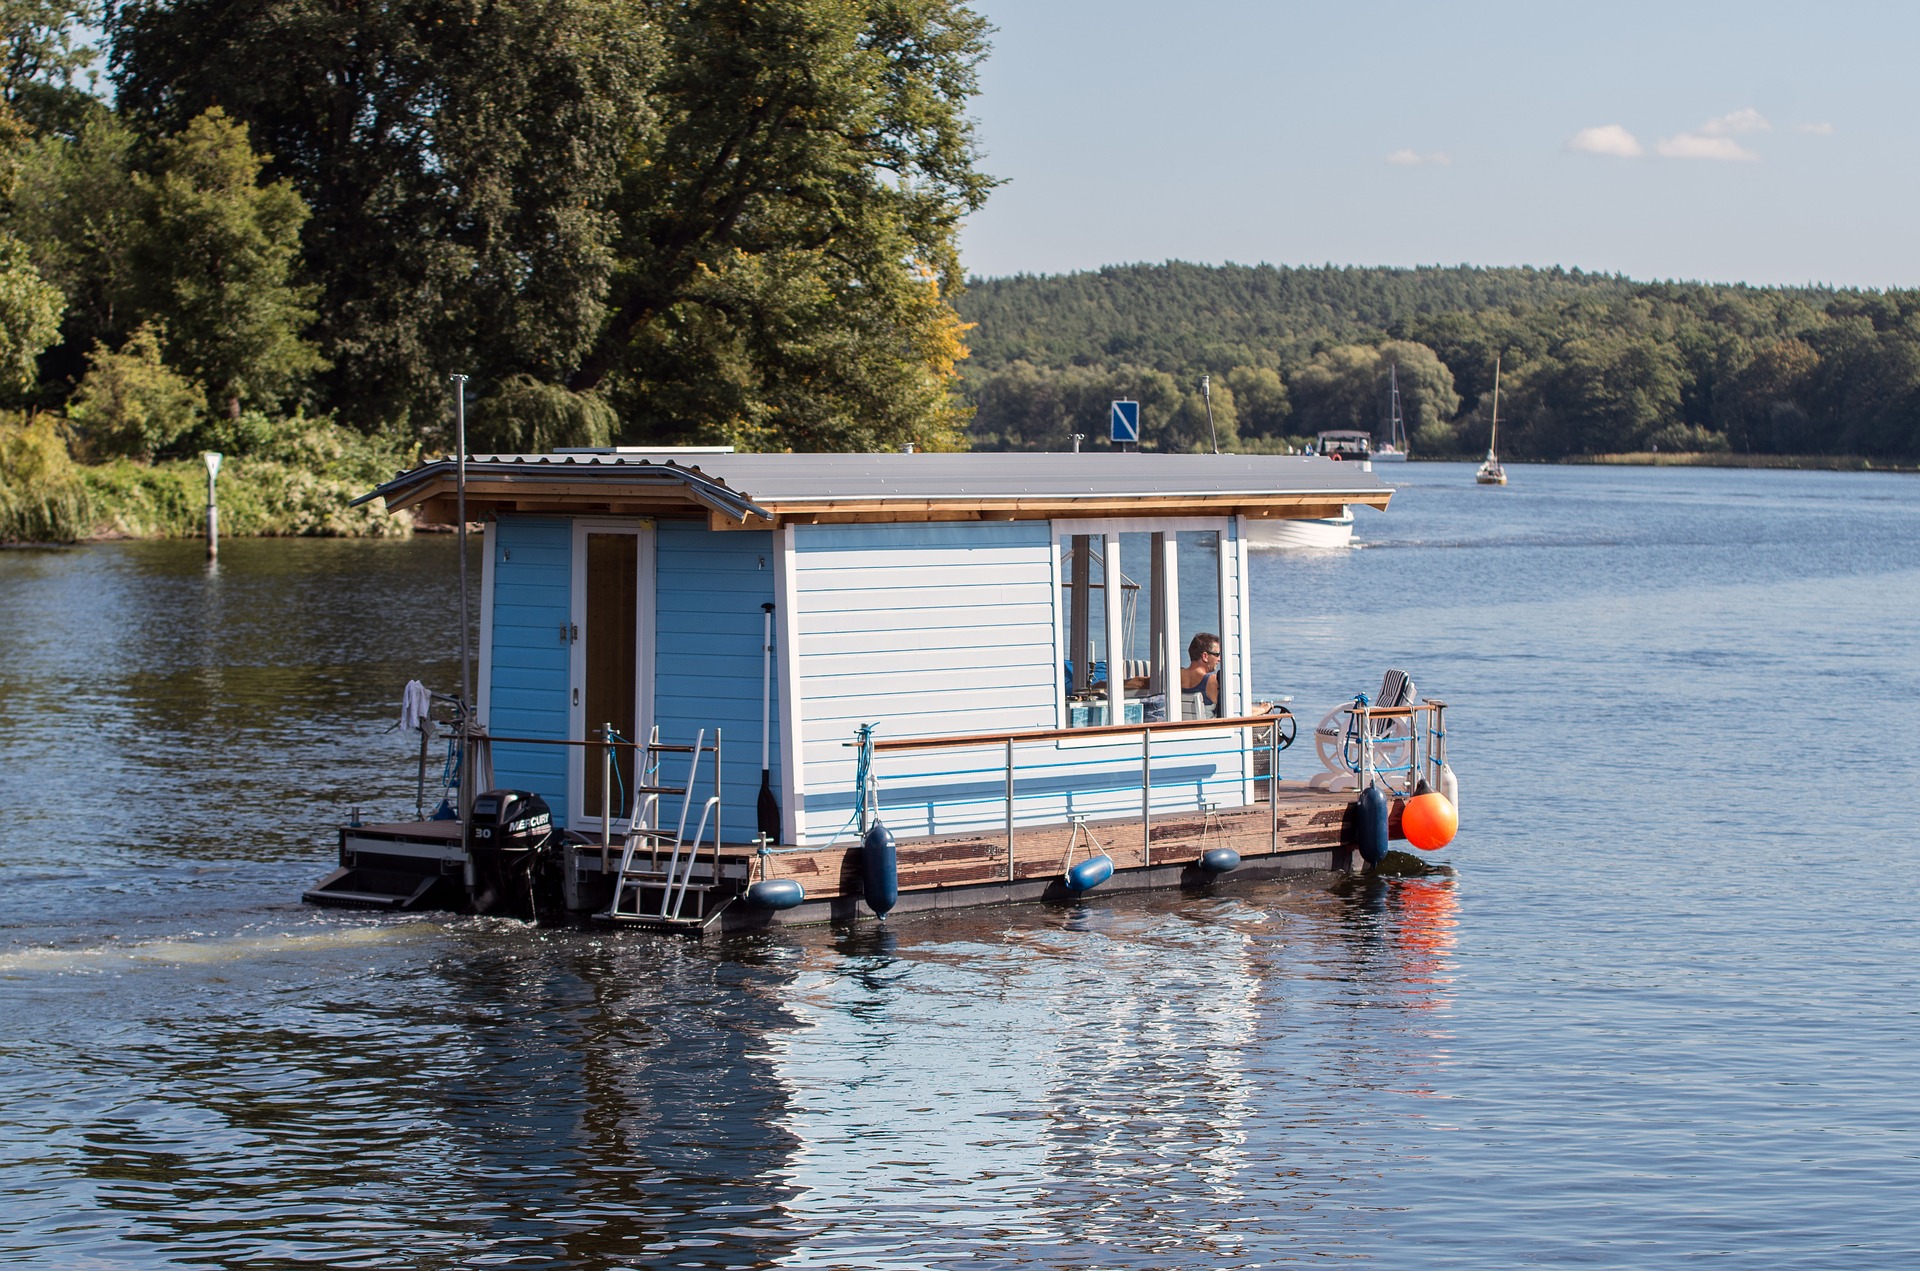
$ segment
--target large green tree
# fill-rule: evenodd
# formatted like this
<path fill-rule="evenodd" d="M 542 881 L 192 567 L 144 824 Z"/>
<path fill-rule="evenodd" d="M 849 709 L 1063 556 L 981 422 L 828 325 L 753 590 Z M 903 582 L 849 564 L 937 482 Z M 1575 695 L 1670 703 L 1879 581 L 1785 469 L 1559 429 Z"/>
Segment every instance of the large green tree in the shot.
<path fill-rule="evenodd" d="M 156 174 L 135 180 L 144 201 L 145 226 L 137 250 L 137 269 L 147 294 L 147 310 L 167 320 L 166 354 L 169 365 L 205 386 L 214 405 L 237 418 L 243 404 L 274 406 L 324 362 L 302 333 L 315 316 L 311 306 L 316 289 L 297 280 L 299 233 L 308 209 L 287 179 L 261 183 L 262 158 L 252 151 L 245 128 L 214 106 L 161 144 Z"/>
<path fill-rule="evenodd" d="M 1452 418 L 1461 406 L 1450 369 L 1425 345 L 1408 341 L 1392 341 L 1377 345 L 1339 345 L 1321 352 L 1291 378 L 1289 393 L 1295 409 L 1290 426 L 1303 435 L 1329 430 L 1359 430 L 1385 439 L 1390 418 L 1392 385 L 1397 384 L 1404 426 L 1411 436 L 1435 436 L 1435 424 Z"/>
<path fill-rule="evenodd" d="M 406 0 L 354 6 L 311 0 L 235 6 L 226 0 L 127 0 L 110 25 L 121 104 L 158 131 L 176 129 L 216 101 L 244 122 L 311 204 L 306 253 L 323 287 L 320 329 L 332 400 L 361 417 L 439 417 L 447 371 L 466 369 L 496 405 L 532 400 L 527 382 L 561 384 L 617 402 L 631 435 L 723 435 L 746 444 L 838 448 L 908 440 L 951 445 L 962 415 L 951 391 L 963 330 L 948 301 L 962 281 L 954 242 L 959 219 L 986 196 L 966 115 L 986 26 L 957 0 Z"/>
<path fill-rule="evenodd" d="M 813 448 L 845 448 L 911 439 L 927 444 L 952 443 L 960 417 L 949 395 L 961 331 L 946 301 L 962 283 L 955 239 L 959 217 L 979 206 L 992 182 L 979 171 L 966 106 L 985 47 L 983 21 L 954 0 L 689 0 L 649 6 L 666 41 L 661 73 L 651 93 L 660 121 L 626 172 L 617 206 L 619 269 L 612 280 L 608 323 L 569 382 L 586 390 L 610 380 L 643 431 L 670 435 L 682 420 L 700 420 Z"/>
<path fill-rule="evenodd" d="M 563 380 L 585 355 L 602 324 L 612 225 L 607 207 L 624 157 L 632 155 L 651 118 L 643 87 L 657 35 L 644 0 L 395 0 L 351 5 L 315 0 L 234 5 L 226 0 L 128 0 L 108 24 L 121 106 L 155 132 L 173 132 L 216 102 L 250 126 L 256 144 L 274 156 L 272 174 L 290 178 L 313 211 L 302 234 L 310 269 L 322 288 L 317 336 L 333 368 L 325 380 L 331 403 L 363 424 L 412 415 L 430 426 L 443 417 L 448 372 L 468 371 L 482 387 L 518 374 Z"/>
<path fill-rule="evenodd" d="M 76 382 L 87 368 L 87 357 L 96 346 L 119 347 L 144 318 L 134 254 L 148 225 L 143 194 L 134 181 L 140 167 L 134 134 L 106 108 L 95 108 L 71 138 L 52 134 L 36 137 L 23 153 L 18 184 L 7 215 L 7 226 L 30 246 L 36 268 L 68 297 L 59 347 L 48 356 L 46 372 L 53 381 Z"/>

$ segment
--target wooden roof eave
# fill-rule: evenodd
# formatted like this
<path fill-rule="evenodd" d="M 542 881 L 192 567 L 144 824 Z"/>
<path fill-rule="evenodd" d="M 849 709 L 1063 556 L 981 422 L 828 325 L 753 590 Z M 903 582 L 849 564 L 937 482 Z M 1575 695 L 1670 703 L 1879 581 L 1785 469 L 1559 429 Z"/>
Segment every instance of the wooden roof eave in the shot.
<path fill-rule="evenodd" d="M 709 521 L 712 529 L 766 528 L 774 523 L 817 524 L 1017 520 L 1170 516 L 1244 515 L 1254 519 L 1312 519 L 1338 516 L 1344 506 L 1360 505 L 1385 510 L 1394 492 L 1389 488 L 1368 491 L 1314 492 L 1257 495 L 1242 493 L 1172 496 L 1054 496 L 1007 498 L 760 500 L 773 520 L 741 522 L 716 516 Z"/>
<path fill-rule="evenodd" d="M 466 484 L 467 513 L 470 519 L 501 511 L 573 513 L 617 511 L 621 515 L 676 516 L 706 515 L 736 528 L 772 525 L 753 502 L 684 470 L 662 466 L 642 478 L 615 482 L 549 468 L 525 473 L 470 468 Z M 383 499 L 389 513 L 416 508 L 420 519 L 429 524 L 452 524 L 457 517 L 455 478 L 448 463 L 445 471 L 420 470 L 403 476 L 356 501 L 356 505 L 377 496 Z"/>
<path fill-rule="evenodd" d="M 1256 519 L 1308 519 L 1337 516 L 1344 506 L 1388 507 L 1392 488 L 1298 491 L 1049 495 L 751 499 L 696 472 L 668 465 L 620 475 L 621 480 L 571 466 L 544 465 L 504 470 L 499 465 L 470 465 L 466 487 L 467 515 L 471 520 L 499 512 L 705 518 L 714 530 L 765 529 L 784 523 L 806 524 L 979 521 L 1172 516 L 1243 515 Z M 382 497 L 391 513 L 411 509 L 427 524 L 452 524 L 456 518 L 453 463 L 443 460 L 400 476 L 356 502 Z"/>

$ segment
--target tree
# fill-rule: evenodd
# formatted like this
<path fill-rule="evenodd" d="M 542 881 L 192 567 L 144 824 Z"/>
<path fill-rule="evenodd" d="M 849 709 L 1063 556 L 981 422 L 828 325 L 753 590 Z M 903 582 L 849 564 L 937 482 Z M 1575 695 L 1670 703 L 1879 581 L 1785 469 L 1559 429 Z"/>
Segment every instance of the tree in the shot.
<path fill-rule="evenodd" d="M 655 385 L 671 382 L 680 418 L 754 420 L 753 404 L 805 412 L 780 421 L 800 445 L 835 448 L 950 434 L 961 413 L 949 395 L 959 324 L 944 301 L 962 284 L 956 245 L 958 219 L 980 205 L 993 182 L 976 170 L 972 128 L 964 112 L 984 50 L 985 22 L 953 0 L 690 0 L 651 7 L 666 48 L 652 96 L 660 122 L 625 173 L 616 209 L 620 266 L 611 281 L 608 322 L 569 382 L 577 390 L 621 380 L 644 429 L 658 432 L 675 422 L 650 409 Z"/>
<path fill-rule="evenodd" d="M 83 114 L 91 98 L 73 86 L 73 77 L 98 59 L 98 51 L 78 37 L 99 28 L 102 9 L 97 0 L 0 0 L 0 101 L 41 133 L 58 128 Z"/>
<path fill-rule="evenodd" d="M 1227 375 L 1226 382 L 1232 391 L 1238 410 L 1241 435 L 1268 438 L 1281 436 L 1291 412 L 1291 402 L 1285 385 L 1277 370 L 1266 367 L 1235 366 Z"/>
<path fill-rule="evenodd" d="M 1410 341 L 1392 341 L 1377 346 L 1344 345 L 1325 350 L 1294 376 L 1290 392 L 1295 406 L 1292 426 L 1304 434 L 1332 430 L 1356 430 L 1384 436 L 1391 409 L 1391 386 L 1397 382 L 1404 425 L 1410 434 L 1434 436 L 1434 425 L 1452 418 L 1461 406 L 1451 372 L 1430 347 Z"/>
<path fill-rule="evenodd" d="M 34 139 L 22 155 L 19 181 L 6 217 L 7 227 L 30 246 L 35 268 L 68 298 L 58 344 L 43 361 L 43 375 L 70 385 L 85 373 L 87 355 L 97 344 L 120 346 L 143 317 L 133 256 L 147 222 L 142 194 L 134 185 L 136 137 L 111 112 L 97 106 L 71 139 L 46 134 Z"/>
<path fill-rule="evenodd" d="M 150 459 L 183 436 L 198 422 L 205 399 L 205 389 L 174 372 L 163 362 L 161 350 L 164 333 L 153 325 L 142 325 L 117 353 L 98 346 L 89 358 L 90 367 L 68 407 L 68 416 L 81 428 L 91 446 L 101 454 Z"/>
<path fill-rule="evenodd" d="M 58 289 L 46 282 L 33 267 L 28 247 L 10 234 L 0 231 L 0 392 L 12 396 L 24 395 L 36 381 L 38 355 L 57 339 L 64 299 Z"/>
<path fill-rule="evenodd" d="M 250 149 L 246 128 L 214 106 L 161 144 L 157 176 L 135 178 L 146 203 L 147 227 L 135 253 L 149 311 L 165 318 L 168 327 L 165 345 L 169 364 L 206 387 L 212 401 L 230 417 L 238 417 L 243 402 L 275 404 L 324 362 L 301 332 L 313 319 L 314 288 L 293 281 L 307 208 L 288 180 L 259 184 L 264 160 Z"/>
<path fill-rule="evenodd" d="M 445 416 L 447 372 L 470 369 L 481 392 L 517 373 L 555 383 L 575 369 L 603 322 L 612 226 L 608 205 L 625 159 L 637 159 L 653 118 L 645 93 L 665 0 L 405 0 L 350 6 L 317 0 L 234 6 L 223 0 L 127 0 L 112 15 L 113 71 L 123 108 L 153 133 L 172 132 L 218 102 L 273 156 L 268 172 L 292 181 L 313 212 L 302 233 L 306 257 L 321 289 L 315 335 L 332 369 L 322 382 L 330 402 L 364 425 L 409 418 L 430 430 Z"/>
<path fill-rule="evenodd" d="M 18 396 L 32 387 L 37 376 L 37 360 L 41 352 L 56 340 L 65 300 L 58 288 L 51 286 L 34 266 L 28 246 L 12 234 L 0 228 L 0 393 Z M 17 176 L 17 153 L 25 132 L 9 106 L 0 102 L 0 200 L 12 196 Z"/>

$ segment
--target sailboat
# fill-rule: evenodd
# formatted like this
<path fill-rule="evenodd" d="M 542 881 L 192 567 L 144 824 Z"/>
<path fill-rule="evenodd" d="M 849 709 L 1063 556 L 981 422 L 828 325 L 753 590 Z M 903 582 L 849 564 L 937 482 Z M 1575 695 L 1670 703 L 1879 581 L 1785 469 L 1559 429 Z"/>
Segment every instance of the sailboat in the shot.
<path fill-rule="evenodd" d="M 1488 452 L 1485 460 L 1476 472 L 1475 482 L 1486 485 L 1505 485 L 1507 481 L 1506 473 L 1497 456 L 1497 442 L 1500 360 L 1497 355 L 1492 414 L 1492 427 Z"/>
<path fill-rule="evenodd" d="M 1383 444 L 1372 451 L 1371 458 L 1376 462 L 1403 462 L 1408 459 L 1410 449 L 1403 419 L 1397 385 L 1397 364 L 1391 364 L 1390 369 L 1390 407 L 1389 436 Z"/>

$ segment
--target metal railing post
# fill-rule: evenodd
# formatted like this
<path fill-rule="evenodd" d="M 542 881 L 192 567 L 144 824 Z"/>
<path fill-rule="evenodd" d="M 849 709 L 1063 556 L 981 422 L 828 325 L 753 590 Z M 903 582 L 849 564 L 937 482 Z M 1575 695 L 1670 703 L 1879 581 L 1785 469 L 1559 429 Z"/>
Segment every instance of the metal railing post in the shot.
<path fill-rule="evenodd" d="M 1005 741 L 1005 829 L 1007 841 L 1007 881 L 1011 884 L 1015 879 L 1014 855 L 1015 851 L 1014 766 L 1014 743 L 1010 737 Z"/>
<path fill-rule="evenodd" d="M 1278 778 L 1277 767 L 1279 750 L 1278 743 L 1278 725 L 1276 721 L 1267 727 L 1267 745 L 1269 756 L 1269 766 L 1267 790 L 1270 810 L 1270 846 L 1269 855 L 1277 854 L 1277 806 Z"/>
<path fill-rule="evenodd" d="M 1142 728 L 1142 853 L 1143 867 L 1151 865 L 1151 833 L 1150 826 L 1151 804 L 1151 728 Z"/>

